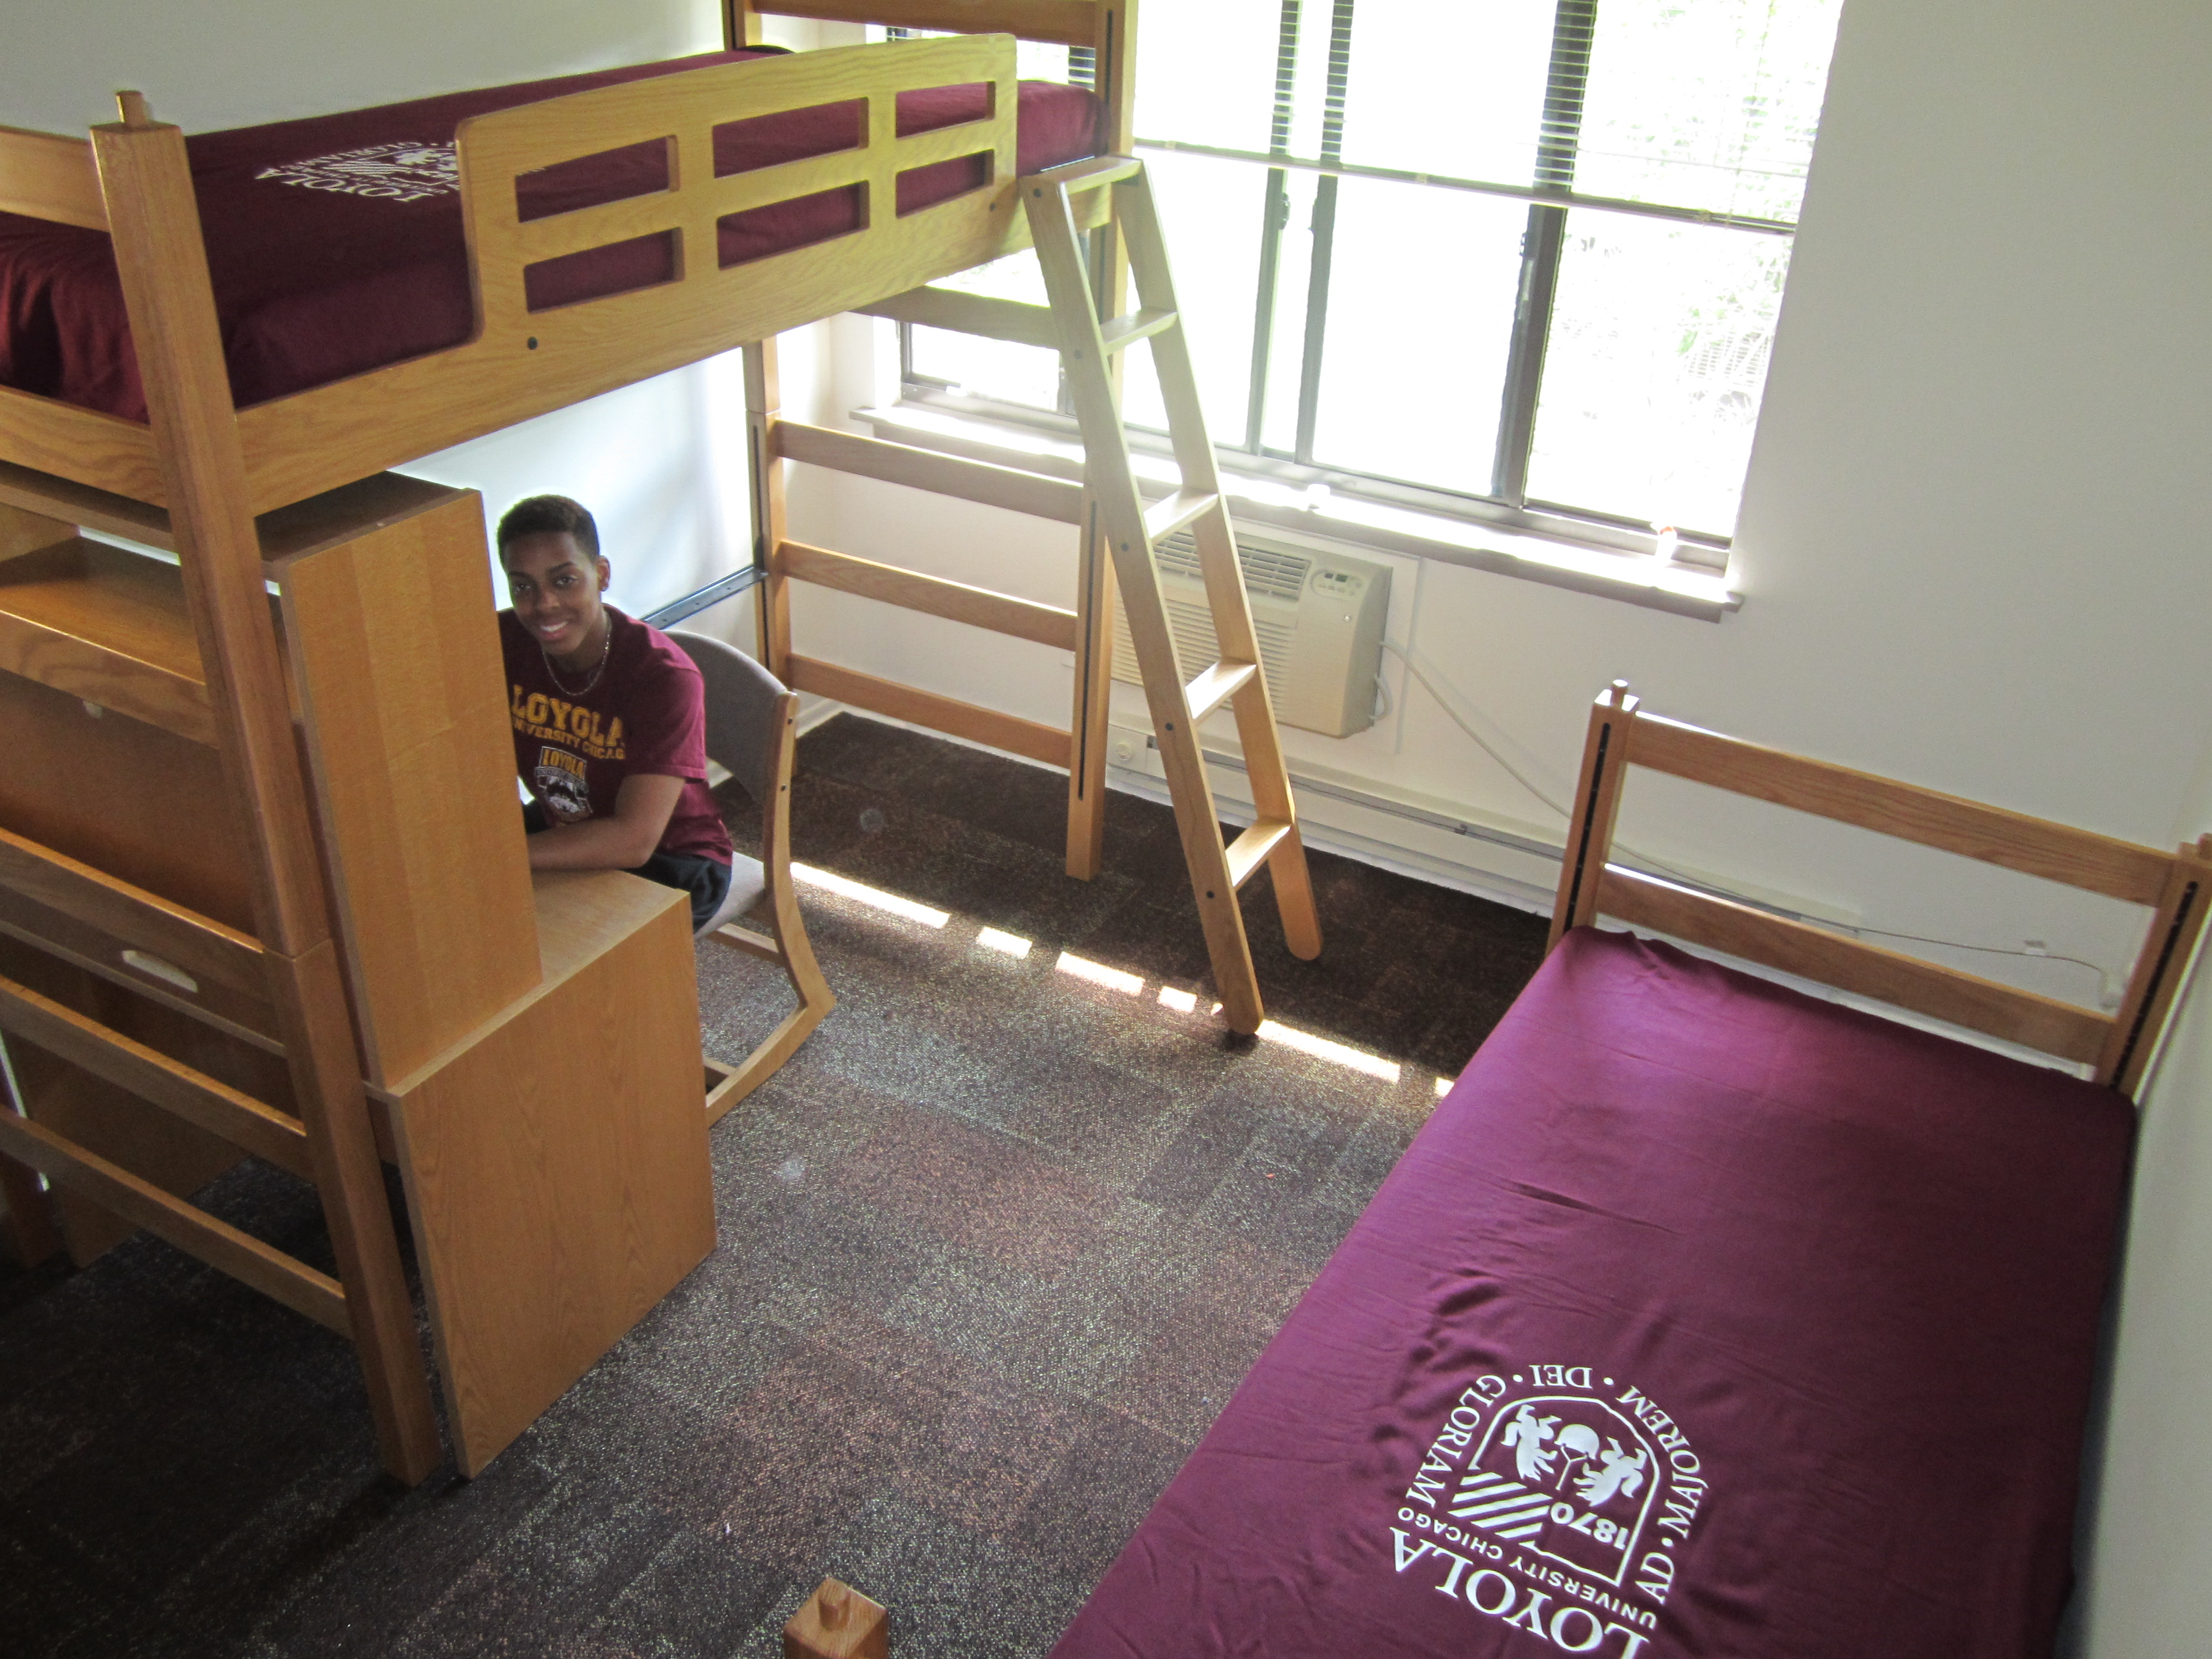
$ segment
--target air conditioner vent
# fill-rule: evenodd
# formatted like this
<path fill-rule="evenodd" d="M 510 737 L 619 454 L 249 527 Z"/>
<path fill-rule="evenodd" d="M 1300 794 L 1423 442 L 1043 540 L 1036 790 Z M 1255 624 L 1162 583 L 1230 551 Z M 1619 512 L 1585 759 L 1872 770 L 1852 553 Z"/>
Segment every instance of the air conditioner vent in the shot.
<path fill-rule="evenodd" d="M 1351 735 L 1372 724 L 1373 690 L 1389 606 L 1389 569 L 1369 561 L 1315 553 L 1240 536 L 1238 547 L 1264 674 L 1279 721 L 1334 736 Z M 1158 544 L 1155 558 L 1182 678 L 1188 680 L 1218 656 L 1192 534 L 1183 531 Z M 1116 611 L 1115 677 L 1133 685 L 1140 683 L 1125 617 Z"/>

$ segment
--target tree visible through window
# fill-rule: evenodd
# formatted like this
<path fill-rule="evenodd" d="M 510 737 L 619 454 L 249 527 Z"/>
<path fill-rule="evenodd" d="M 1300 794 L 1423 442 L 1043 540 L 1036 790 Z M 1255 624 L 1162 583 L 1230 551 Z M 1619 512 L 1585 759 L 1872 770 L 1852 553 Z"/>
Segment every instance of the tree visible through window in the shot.
<path fill-rule="evenodd" d="M 1263 468 L 1535 528 L 1606 540 L 1678 526 L 1691 547 L 1723 548 L 1732 532 L 1842 0 L 1157 0 L 1139 15 L 1137 129 L 1161 206 L 1213 439 Z M 1055 410 L 1060 397 L 1051 354 L 914 328 L 905 354 L 909 392 Z M 962 286 L 1035 300 L 1033 263 L 1023 258 L 967 274 Z M 1133 422 L 1164 425 L 1148 362 L 1132 353 L 1127 405 Z"/>

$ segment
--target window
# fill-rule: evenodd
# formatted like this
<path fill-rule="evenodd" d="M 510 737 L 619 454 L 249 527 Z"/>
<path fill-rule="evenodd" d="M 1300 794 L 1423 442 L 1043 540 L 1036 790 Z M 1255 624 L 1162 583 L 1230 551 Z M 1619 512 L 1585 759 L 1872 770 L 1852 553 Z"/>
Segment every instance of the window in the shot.
<path fill-rule="evenodd" d="M 1718 563 L 1732 532 L 1841 0 L 1186 0 L 1146 9 L 1139 37 L 1137 132 L 1161 205 L 1212 437 L 1231 460 L 1265 472 L 1598 543 L 1649 547 L 1660 527 L 1680 530 L 1683 556 Z M 1003 412 L 1066 413 L 1052 354 L 914 327 L 902 350 L 908 395 Z M 955 279 L 980 291 L 1041 300 L 1032 261 L 1023 258 Z M 1148 360 L 1132 353 L 1126 404 L 1133 423 L 1164 424 Z"/>

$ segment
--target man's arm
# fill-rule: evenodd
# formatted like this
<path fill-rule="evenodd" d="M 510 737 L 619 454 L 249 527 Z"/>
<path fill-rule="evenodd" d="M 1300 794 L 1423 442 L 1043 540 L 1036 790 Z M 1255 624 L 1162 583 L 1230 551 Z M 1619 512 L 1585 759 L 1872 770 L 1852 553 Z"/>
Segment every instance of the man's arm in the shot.
<path fill-rule="evenodd" d="M 633 774 L 622 780 L 612 816 L 550 829 L 526 837 L 531 867 L 537 869 L 635 869 L 653 855 L 681 797 L 685 780 L 664 775 Z"/>

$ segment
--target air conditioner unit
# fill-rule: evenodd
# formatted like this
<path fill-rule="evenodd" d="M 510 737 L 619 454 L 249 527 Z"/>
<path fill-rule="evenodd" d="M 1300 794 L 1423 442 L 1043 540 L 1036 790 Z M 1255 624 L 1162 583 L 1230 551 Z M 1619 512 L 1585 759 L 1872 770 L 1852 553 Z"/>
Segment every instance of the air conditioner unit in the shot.
<path fill-rule="evenodd" d="M 1382 638 L 1389 611 L 1390 571 L 1385 565 L 1334 554 L 1318 554 L 1240 533 L 1238 549 L 1265 676 L 1278 721 L 1337 738 L 1354 734 L 1372 725 Z M 1191 532 L 1183 531 L 1159 543 L 1154 557 L 1182 677 L 1186 682 L 1216 659 L 1218 653 Z M 1141 684 L 1125 615 L 1116 607 L 1115 678 L 1133 684 Z"/>

